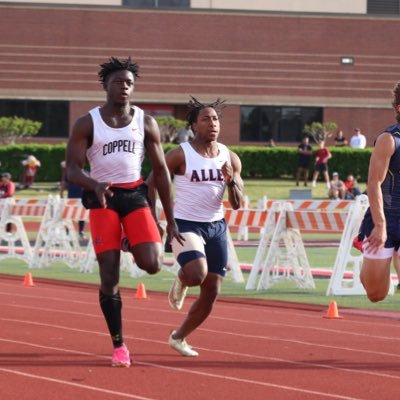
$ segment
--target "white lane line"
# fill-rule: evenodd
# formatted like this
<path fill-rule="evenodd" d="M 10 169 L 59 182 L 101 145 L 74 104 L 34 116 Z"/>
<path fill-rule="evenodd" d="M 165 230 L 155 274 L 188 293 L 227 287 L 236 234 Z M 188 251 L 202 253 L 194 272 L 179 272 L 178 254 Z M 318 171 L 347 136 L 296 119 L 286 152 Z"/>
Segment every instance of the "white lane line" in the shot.
<path fill-rule="evenodd" d="M 322 317 L 322 313 L 314 312 L 310 316 L 310 312 L 302 312 L 298 310 L 289 311 L 288 309 L 281 310 L 265 309 L 261 307 L 253 308 L 241 305 L 239 310 L 248 310 L 252 312 L 257 311 L 257 321 L 251 320 L 236 319 L 227 317 L 220 317 L 215 314 L 221 309 L 224 308 L 232 310 L 236 310 L 238 304 L 227 305 L 229 304 L 220 302 L 216 307 L 213 314 L 208 318 L 212 319 L 216 319 L 234 321 L 246 323 L 268 325 L 273 325 L 274 323 L 263 321 L 260 317 L 260 312 L 264 314 L 282 314 L 284 311 L 286 316 L 293 315 L 297 317 L 306 317 L 311 320 L 320 320 Z M 352 320 L 341 320 L 341 325 L 348 324 L 354 325 L 381 326 L 386 328 L 390 327 L 400 329 L 400 324 L 396 323 L 391 324 L 387 321 L 380 323 L 375 319 L 370 322 L 366 321 Z M 176 314 L 176 312 L 169 309 L 165 309 L 146 307 L 141 307 L 136 305 L 132 305 L 127 302 L 125 296 L 124 309 L 133 309 L 147 311 L 155 311 L 168 314 Z M 87 305 L 87 301 L 68 299 L 61 297 L 52 297 L 46 296 L 46 299 L 55 301 L 72 303 L 77 304 L 83 304 Z M 43 298 L 43 295 L 37 295 L 17 294 L 14 292 L 0 292 L 0 294 L 39 299 Z M 284 325 L 290 327 L 297 327 L 323 330 L 325 328 L 311 327 L 308 325 L 293 325 Z M 166 301 L 160 300 L 156 298 L 152 298 L 151 301 L 166 304 Z M 358 335 L 354 332 L 349 332 L 341 330 L 337 330 L 337 332 Z M 397 334 L 395 337 L 388 339 L 393 340 L 400 340 L 400 338 Z M 46 288 L 47 291 L 57 291 L 58 294 L 61 290 L 51 289 Z M 69 297 L 71 293 L 70 291 L 63 290 Z M 275 323 L 275 325 L 282 326 L 282 323 Z M 325 329 L 327 331 L 332 332 L 332 329 Z M 90 299 L 97 299 L 92 296 L 91 294 Z M 376 338 L 381 338 L 381 336 L 376 336 Z M 399 314 L 399 321 L 400 319 L 400 312 Z M 368 316 L 360 316 L 364 317 Z"/>
<path fill-rule="evenodd" d="M 232 377 L 234 376 L 216 374 L 169 366 L 162 365 L 154 363 L 144 362 L 133 360 L 132 363 L 137 365 L 146 366 L 182 373 L 186 373 L 223 380 L 249 384 L 273 388 L 300 393 L 316 395 L 328 398 L 344 400 L 364 400 L 362 399 L 348 396 L 299 388 L 292 386 L 282 385 L 242 378 Z M 52 382 L 60 383 L 87 389 L 116 394 L 119 392 L 110 391 L 106 389 L 101 389 L 94 387 L 56 379 L 25 373 L 15 370 L 0 367 L 0 371 L 11 373 Z M 54 350 L 64 352 L 88 355 L 94 356 L 100 358 L 106 358 L 105 356 L 55 347 L 38 345 L 31 343 L 0 338 L 0 341 L 41 348 L 49 350 Z M 147 398 L 137 396 L 124 393 L 120 393 L 121 396 L 127 397 L 131 396 L 135 399 L 152 400 Z"/>
<path fill-rule="evenodd" d="M 229 351 L 196 346 L 195 347 L 199 350 L 239 357 L 261 360 L 278 362 L 292 365 L 296 365 L 309 368 L 310 367 L 329 369 L 348 373 L 374 376 L 375 377 L 382 377 L 396 380 L 400 380 L 400 376 L 372 371 L 368 371 L 335 366 L 328 364 L 309 362 L 297 361 L 274 357 L 262 356 L 252 354 Z M 109 337 L 108 333 L 64 326 L 23 320 L 0 318 L 1 320 L 37 326 L 41 326 L 69 331 L 84 333 L 95 335 Z M 150 339 L 128 335 L 124 335 L 124 338 L 143 342 L 160 344 L 166 346 L 168 342 L 154 339 Z M 376 352 L 349 348 L 350 349 L 344 348 L 346 350 L 382 356 L 387 356 L 400 357 L 391 353 Z M 293 341 L 297 344 L 307 345 L 314 348 L 315 344 L 309 342 Z M 325 345 L 320 347 L 326 347 L 339 350 L 344 350 L 341 347 Z M 273 340 L 280 341 L 280 338 L 264 337 L 267 340 Z"/>
<path fill-rule="evenodd" d="M 81 384 L 64 380 L 52 378 L 46 376 L 27 373 L 7 368 L 0 367 L 0 371 L 7 373 L 34 379 L 69 386 L 92 391 L 98 392 L 109 395 L 139 400 L 154 400 L 154 399 L 118 391 L 105 389 L 100 388 L 88 385 Z"/>
<path fill-rule="evenodd" d="M 285 327 L 320 331 L 321 332 L 326 332 L 330 334 L 335 333 L 352 336 L 371 338 L 372 339 L 377 340 L 400 341 L 400 336 L 392 336 L 374 335 L 362 332 L 356 332 L 327 328 L 315 327 L 308 325 L 300 325 L 280 323 L 270 322 L 263 322 L 229 318 L 219 317 L 210 317 L 210 319 L 234 322 L 247 325 L 251 323 L 258 325 L 269 326 L 276 326 L 280 328 Z M 7 306 L 24 309 L 40 310 L 46 312 L 50 312 L 94 317 L 95 318 L 103 317 L 99 314 L 92 314 L 70 311 L 31 306 L 2 303 L 3 307 Z M 225 330 L 221 331 L 217 330 L 213 331 L 202 328 L 198 328 L 198 330 L 217 332 L 220 334 L 231 334 L 246 337 L 262 339 L 291 341 L 292 340 L 279 337 L 275 338 L 270 336 L 248 335 L 234 332 L 229 332 Z M 124 321 L 129 322 L 134 322 L 153 325 L 161 325 L 171 327 L 172 323 L 163 323 L 158 321 L 154 322 L 148 320 L 144 320 L 124 318 Z M 325 347 L 331 347 L 327 345 L 312 343 L 314 345 Z M 388 353 L 386 355 L 399 356 L 400 358 L 400 355 Z M 360 351 L 371 352 L 366 350 L 359 350 L 355 349 L 355 351 Z M 149 311 L 149 309 L 141 309 L 144 311 Z M 157 313 L 157 308 L 152 310 Z M 307 342 L 300 342 L 306 344 L 311 344 Z M 176 315 L 176 312 L 170 311 Z M 343 347 L 343 349 L 349 349 Z M 293 340 L 293 342 L 298 342 Z"/>

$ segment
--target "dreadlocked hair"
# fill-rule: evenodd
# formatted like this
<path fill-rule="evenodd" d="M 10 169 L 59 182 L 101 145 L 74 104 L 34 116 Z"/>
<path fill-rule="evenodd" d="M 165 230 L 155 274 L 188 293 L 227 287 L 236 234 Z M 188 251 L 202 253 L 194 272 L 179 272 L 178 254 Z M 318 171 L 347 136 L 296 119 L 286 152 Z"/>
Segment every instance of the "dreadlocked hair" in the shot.
<path fill-rule="evenodd" d="M 219 118 L 222 114 L 222 110 L 227 106 L 224 105 L 225 101 L 218 98 L 215 102 L 207 104 L 202 103 L 198 101 L 195 97 L 191 96 L 191 100 L 187 104 L 188 109 L 187 118 L 188 124 L 191 126 L 195 121 L 196 123 L 200 110 L 207 108 L 213 108 L 216 112 Z"/>
<path fill-rule="evenodd" d="M 126 70 L 131 72 L 135 78 L 139 78 L 139 66 L 131 61 L 131 57 L 130 56 L 125 60 L 120 61 L 119 58 L 111 57 L 108 62 L 100 65 L 101 69 L 98 74 L 100 83 L 104 84 L 107 79 L 107 77 L 115 71 Z"/>
<path fill-rule="evenodd" d="M 400 121 L 400 114 L 397 108 L 400 104 L 400 80 L 395 86 L 393 89 L 392 93 L 393 95 L 393 99 L 392 104 L 395 110 L 396 114 L 396 119 L 399 123 Z"/>

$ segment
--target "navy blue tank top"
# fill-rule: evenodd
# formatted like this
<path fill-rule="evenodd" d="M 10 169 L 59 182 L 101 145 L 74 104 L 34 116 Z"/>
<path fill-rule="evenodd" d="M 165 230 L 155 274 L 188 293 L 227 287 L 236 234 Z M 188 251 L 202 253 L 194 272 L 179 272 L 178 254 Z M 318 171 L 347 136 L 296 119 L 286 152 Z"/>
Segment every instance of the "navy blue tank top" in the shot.
<path fill-rule="evenodd" d="M 391 133 L 395 143 L 395 150 L 390 160 L 387 174 L 381 186 L 383 198 L 383 206 L 385 214 L 396 215 L 400 215 L 400 123 L 397 123 L 389 127 L 384 131 Z"/>

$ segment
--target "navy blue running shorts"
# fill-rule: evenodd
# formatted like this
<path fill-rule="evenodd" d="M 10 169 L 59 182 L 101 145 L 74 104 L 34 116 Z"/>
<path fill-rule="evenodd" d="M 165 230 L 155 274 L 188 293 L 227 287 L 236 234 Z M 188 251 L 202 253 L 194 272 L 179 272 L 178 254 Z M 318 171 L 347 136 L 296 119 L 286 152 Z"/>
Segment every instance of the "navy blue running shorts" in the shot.
<path fill-rule="evenodd" d="M 396 252 L 400 246 L 400 216 L 396 215 L 386 215 L 386 221 L 387 239 L 383 247 L 389 249 L 394 248 Z M 368 209 L 365 215 L 360 228 L 358 238 L 361 242 L 370 235 L 374 226 L 370 209 Z"/>
<path fill-rule="evenodd" d="M 217 274 L 223 277 L 225 276 L 228 259 L 227 232 L 227 227 L 225 219 L 211 222 L 197 222 L 179 219 L 175 219 L 180 233 L 186 233 L 190 232 L 198 236 L 199 238 L 195 251 L 190 251 L 179 253 L 178 260 L 181 265 L 196 258 L 205 257 L 208 265 L 208 272 Z"/>

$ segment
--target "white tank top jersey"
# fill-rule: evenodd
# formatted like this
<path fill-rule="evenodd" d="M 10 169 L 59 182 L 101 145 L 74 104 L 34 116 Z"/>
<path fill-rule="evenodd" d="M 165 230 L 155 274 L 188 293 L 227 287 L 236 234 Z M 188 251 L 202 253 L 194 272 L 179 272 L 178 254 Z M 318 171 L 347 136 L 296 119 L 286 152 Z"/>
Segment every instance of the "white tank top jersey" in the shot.
<path fill-rule="evenodd" d="M 90 164 L 90 176 L 94 179 L 100 182 L 110 182 L 113 184 L 137 182 L 141 177 L 141 168 L 145 152 L 144 143 L 144 111 L 136 106 L 132 106 L 134 113 L 132 120 L 127 126 L 120 128 L 113 128 L 107 125 L 103 120 L 100 114 L 100 106 L 89 111 L 93 121 L 93 142 L 91 147 L 87 150 L 86 154 Z"/>
<path fill-rule="evenodd" d="M 174 175 L 175 189 L 175 199 L 174 217 L 180 219 L 188 220 L 198 222 L 211 222 L 219 220 L 224 217 L 222 200 L 224 195 L 225 184 L 221 170 L 222 165 L 229 160 L 230 163 L 230 155 L 229 150 L 225 145 L 218 143 L 219 155 L 214 158 L 204 158 L 194 150 L 189 142 L 185 142 L 180 145 L 184 151 L 186 167 L 185 175 Z"/>

